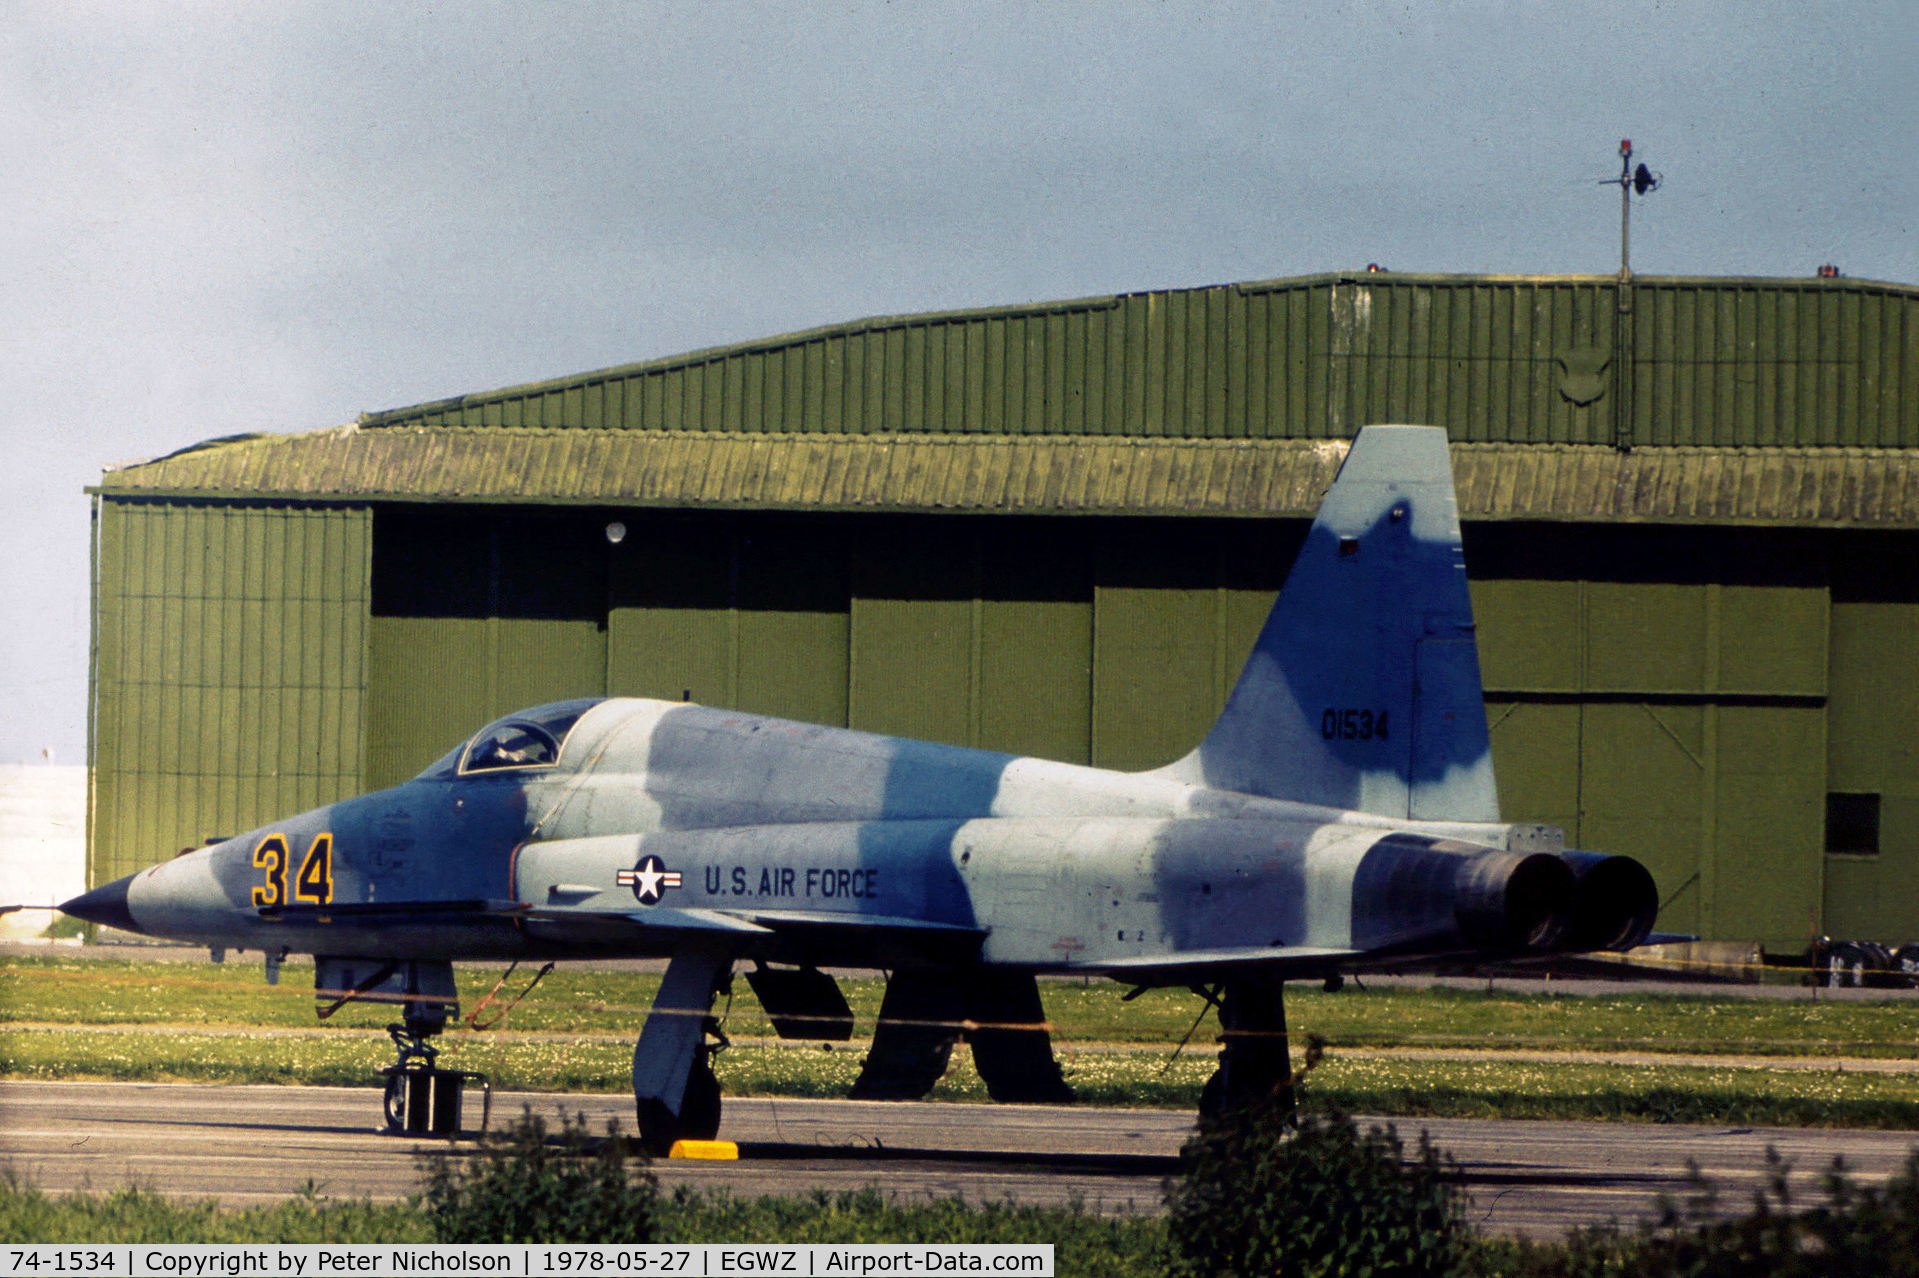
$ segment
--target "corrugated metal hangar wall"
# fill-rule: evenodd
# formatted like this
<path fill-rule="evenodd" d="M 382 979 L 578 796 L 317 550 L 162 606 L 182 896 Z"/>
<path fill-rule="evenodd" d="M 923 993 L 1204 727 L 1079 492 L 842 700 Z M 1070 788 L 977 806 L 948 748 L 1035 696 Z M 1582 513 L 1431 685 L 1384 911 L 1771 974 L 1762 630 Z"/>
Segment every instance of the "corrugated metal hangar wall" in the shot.
<path fill-rule="evenodd" d="M 91 875 L 99 882 L 201 841 L 412 774 L 490 717 L 545 700 L 602 693 L 667 697 L 1124 768 L 1154 766 L 1188 749 L 1217 711 L 1352 431 L 1375 420 L 1440 423 L 1452 436 L 1505 815 L 1558 823 L 1577 845 L 1640 855 L 1660 878 L 1664 928 L 1799 950 L 1814 933 L 1903 941 L 1919 929 L 1919 289 L 1842 280 L 1508 279 L 1376 275 L 1300 279 L 858 323 L 364 417 L 342 430 L 218 441 L 105 476 L 97 494 Z"/>

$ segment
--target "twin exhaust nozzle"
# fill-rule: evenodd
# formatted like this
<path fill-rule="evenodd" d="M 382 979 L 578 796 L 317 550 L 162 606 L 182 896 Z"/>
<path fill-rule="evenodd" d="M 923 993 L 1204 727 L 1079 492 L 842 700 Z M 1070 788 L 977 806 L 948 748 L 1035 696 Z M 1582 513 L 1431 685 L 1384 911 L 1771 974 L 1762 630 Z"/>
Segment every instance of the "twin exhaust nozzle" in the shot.
<path fill-rule="evenodd" d="M 1624 951 L 1643 943 L 1651 932 L 1658 910 L 1657 890 L 1651 875 L 1640 862 L 1625 856 L 1570 851 L 1559 853 L 1481 852 L 1462 863 L 1455 881 L 1454 911 L 1460 930 L 1477 943 L 1526 951 Z"/>

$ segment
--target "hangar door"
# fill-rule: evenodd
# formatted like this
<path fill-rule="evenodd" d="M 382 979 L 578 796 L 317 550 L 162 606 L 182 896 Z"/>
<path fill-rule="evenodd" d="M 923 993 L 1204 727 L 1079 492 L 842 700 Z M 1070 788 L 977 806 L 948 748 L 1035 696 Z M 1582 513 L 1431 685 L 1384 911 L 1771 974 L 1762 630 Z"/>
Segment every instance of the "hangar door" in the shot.
<path fill-rule="evenodd" d="M 1159 766 L 1192 748 L 1219 712 L 1304 529 L 1299 521 L 1105 520 L 702 512 L 567 513 L 397 507 L 377 512 L 369 641 L 367 784 L 387 786 L 414 774 L 490 718 L 543 701 L 607 694 L 678 700 L 1119 769 Z"/>
<path fill-rule="evenodd" d="M 1492 570 L 1473 584 L 1502 810 L 1507 818 L 1561 824 L 1574 846 L 1640 857 L 1660 885 L 1661 929 L 1718 938 L 1758 939 L 1779 952 L 1802 950 L 1819 927 L 1825 768 L 1828 601 L 1821 550 L 1811 538 L 1759 533 L 1724 536 L 1713 530 L 1531 529 L 1481 530 L 1468 546 L 1469 561 Z"/>

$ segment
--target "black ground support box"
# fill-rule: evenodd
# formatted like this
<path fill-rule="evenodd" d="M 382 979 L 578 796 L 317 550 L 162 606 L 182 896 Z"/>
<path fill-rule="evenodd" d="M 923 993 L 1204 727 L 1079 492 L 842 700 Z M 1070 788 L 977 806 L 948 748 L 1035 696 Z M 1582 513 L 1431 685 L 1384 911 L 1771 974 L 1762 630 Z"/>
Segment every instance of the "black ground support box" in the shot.
<path fill-rule="evenodd" d="M 394 1066 L 381 1071 L 386 1077 L 385 1107 L 388 1131 L 395 1134 L 440 1136 L 450 1138 L 460 1135 L 464 1088 L 468 1082 L 479 1082 L 487 1091 L 486 1099 L 490 1110 L 490 1085 L 485 1075 L 467 1071 L 446 1070 L 430 1067 L 406 1067 Z"/>

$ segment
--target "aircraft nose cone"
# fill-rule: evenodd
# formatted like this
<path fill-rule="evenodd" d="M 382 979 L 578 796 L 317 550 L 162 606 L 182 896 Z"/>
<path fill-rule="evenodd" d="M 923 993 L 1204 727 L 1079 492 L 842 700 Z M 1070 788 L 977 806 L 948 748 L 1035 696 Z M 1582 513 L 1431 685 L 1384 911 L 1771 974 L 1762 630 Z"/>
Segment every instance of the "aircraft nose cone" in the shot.
<path fill-rule="evenodd" d="M 128 905 L 128 888 L 134 876 L 130 875 L 91 890 L 60 905 L 61 912 L 84 921 L 134 932 L 142 930 L 133 918 Z"/>

